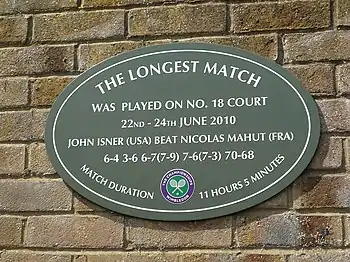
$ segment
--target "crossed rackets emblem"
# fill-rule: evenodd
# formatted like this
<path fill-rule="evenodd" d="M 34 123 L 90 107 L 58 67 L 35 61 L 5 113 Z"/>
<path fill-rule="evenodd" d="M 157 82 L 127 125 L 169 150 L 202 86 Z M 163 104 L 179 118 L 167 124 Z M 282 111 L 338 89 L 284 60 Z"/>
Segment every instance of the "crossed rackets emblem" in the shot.
<path fill-rule="evenodd" d="M 162 178 L 160 185 L 160 190 L 162 195 L 165 200 L 173 204 L 181 204 L 187 201 L 193 196 L 195 187 L 194 183 L 194 179 L 188 171 L 181 169 L 172 169 L 167 172 Z"/>
<path fill-rule="evenodd" d="M 186 181 L 183 179 L 182 179 L 178 181 L 174 180 L 176 179 L 171 179 L 169 183 L 171 187 L 176 188 L 172 191 L 172 195 L 173 194 L 178 191 L 182 192 L 180 193 L 182 194 L 184 193 L 181 188 L 182 188 L 186 185 Z"/>

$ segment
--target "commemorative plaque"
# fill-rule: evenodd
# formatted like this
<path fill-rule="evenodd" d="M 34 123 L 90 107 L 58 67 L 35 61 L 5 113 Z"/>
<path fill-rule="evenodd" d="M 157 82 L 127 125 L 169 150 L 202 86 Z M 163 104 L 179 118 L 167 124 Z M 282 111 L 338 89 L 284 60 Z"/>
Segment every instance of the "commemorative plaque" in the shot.
<path fill-rule="evenodd" d="M 310 162 L 318 144 L 320 128 L 318 110 L 311 96 L 295 77 L 278 65 L 259 56 L 234 48 L 205 44 L 170 44 L 143 48 L 112 57 L 86 71 L 69 84 L 53 105 L 46 126 L 46 145 L 49 157 L 55 169 L 67 184 L 80 194 L 93 202 L 106 208 L 123 214 L 150 219 L 175 221 L 196 220 L 220 216 L 240 211 L 265 201 L 284 189 L 298 177 Z"/>

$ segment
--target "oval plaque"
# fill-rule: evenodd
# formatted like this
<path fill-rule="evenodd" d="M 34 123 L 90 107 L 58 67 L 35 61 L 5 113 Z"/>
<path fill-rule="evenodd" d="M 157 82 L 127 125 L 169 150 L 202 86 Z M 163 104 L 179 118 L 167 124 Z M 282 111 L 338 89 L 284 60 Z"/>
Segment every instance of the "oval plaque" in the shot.
<path fill-rule="evenodd" d="M 315 102 L 309 94 L 291 74 L 275 63 L 253 54 L 240 50 L 222 46 L 203 44 L 171 44 L 144 48 L 112 57 L 86 71 L 70 84 L 57 99 L 52 108 L 46 126 L 46 145 L 49 157 L 55 169 L 68 185 L 88 199 L 108 209 L 132 216 L 160 220 L 196 220 L 220 216 L 240 211 L 265 201 L 284 189 L 298 177 L 310 162 L 318 144 L 320 128 L 319 117 Z"/>

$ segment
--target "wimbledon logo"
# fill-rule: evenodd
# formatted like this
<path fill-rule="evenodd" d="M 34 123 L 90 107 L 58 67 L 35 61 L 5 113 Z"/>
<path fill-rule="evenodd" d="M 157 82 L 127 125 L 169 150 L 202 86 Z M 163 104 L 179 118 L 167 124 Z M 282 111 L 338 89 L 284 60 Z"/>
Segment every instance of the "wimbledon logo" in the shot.
<path fill-rule="evenodd" d="M 190 173 L 182 169 L 174 169 L 167 172 L 163 177 L 160 184 L 160 190 L 164 199 L 171 203 L 176 204 L 181 204 L 189 200 L 193 196 L 195 187 L 194 179 Z"/>

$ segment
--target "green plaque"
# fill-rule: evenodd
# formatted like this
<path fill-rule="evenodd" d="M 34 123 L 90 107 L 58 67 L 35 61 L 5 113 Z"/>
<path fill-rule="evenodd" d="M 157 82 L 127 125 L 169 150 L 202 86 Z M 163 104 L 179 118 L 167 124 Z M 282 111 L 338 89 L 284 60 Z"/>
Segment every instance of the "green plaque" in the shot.
<path fill-rule="evenodd" d="M 86 71 L 68 85 L 53 105 L 46 126 L 46 145 L 49 157 L 55 169 L 68 185 L 80 194 L 95 203 L 111 210 L 128 215 L 150 219 L 175 221 L 196 220 L 221 216 L 240 211 L 265 201 L 284 189 L 298 177 L 307 166 L 315 152 L 319 140 L 320 126 L 318 111 L 314 100 L 297 79 L 280 66 L 259 56 L 237 49 L 217 45 L 199 44 L 170 44 L 143 48 L 110 58 Z"/>

